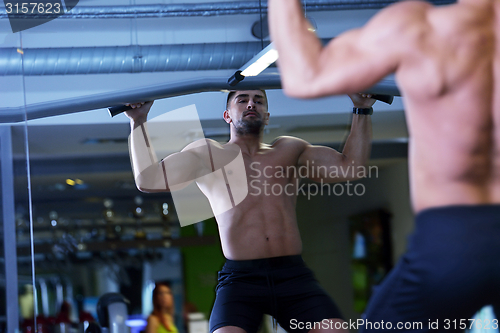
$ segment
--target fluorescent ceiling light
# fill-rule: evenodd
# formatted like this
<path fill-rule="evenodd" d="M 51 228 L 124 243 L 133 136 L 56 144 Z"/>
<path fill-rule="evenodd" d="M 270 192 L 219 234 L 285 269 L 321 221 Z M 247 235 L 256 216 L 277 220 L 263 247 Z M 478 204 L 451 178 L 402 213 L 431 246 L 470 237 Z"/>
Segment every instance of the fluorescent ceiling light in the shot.
<path fill-rule="evenodd" d="M 278 51 L 274 49 L 273 42 L 265 48 L 250 60 L 245 66 L 240 69 L 243 72 L 240 74 L 246 77 L 249 76 L 256 76 L 262 72 L 262 71 L 268 67 L 278 59 Z"/>
<path fill-rule="evenodd" d="M 237 71 L 229 78 L 228 83 L 232 86 L 234 86 L 248 76 L 256 76 L 273 63 L 278 59 L 278 51 L 274 47 L 273 43 L 271 43 L 256 55 L 241 68 Z"/>

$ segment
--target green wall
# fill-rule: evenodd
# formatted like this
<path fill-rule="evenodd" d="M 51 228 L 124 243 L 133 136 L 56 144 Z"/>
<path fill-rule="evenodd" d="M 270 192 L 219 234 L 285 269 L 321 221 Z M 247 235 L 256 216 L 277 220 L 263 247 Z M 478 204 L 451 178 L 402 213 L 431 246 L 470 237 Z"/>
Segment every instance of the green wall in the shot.
<path fill-rule="evenodd" d="M 217 282 L 217 273 L 222 267 L 225 261 L 219 239 L 217 225 L 213 218 L 203 222 L 204 226 L 203 235 L 217 235 L 217 240 L 212 245 L 206 246 L 200 246 L 184 247 L 181 249 L 184 261 L 184 279 L 186 291 L 186 300 L 196 305 L 199 312 L 204 312 L 208 320 L 215 298 L 215 289 Z M 195 237 L 197 234 L 194 224 L 181 228 L 181 237 Z"/>

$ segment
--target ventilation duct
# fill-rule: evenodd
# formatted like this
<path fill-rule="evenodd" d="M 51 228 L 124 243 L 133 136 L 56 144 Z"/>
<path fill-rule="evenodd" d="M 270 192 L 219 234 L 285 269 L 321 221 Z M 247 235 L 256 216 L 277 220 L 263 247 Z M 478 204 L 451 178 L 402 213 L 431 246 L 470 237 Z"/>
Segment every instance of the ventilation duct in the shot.
<path fill-rule="evenodd" d="M 234 43 L 192 44 L 162 45 L 132 46 L 88 47 L 23 49 L 23 56 L 19 53 L 17 48 L 0 48 L 0 76 L 13 75 L 66 75 L 89 74 L 134 73 L 145 72 L 188 71 L 238 69 L 262 49 L 262 44 L 258 42 L 238 42 Z"/>

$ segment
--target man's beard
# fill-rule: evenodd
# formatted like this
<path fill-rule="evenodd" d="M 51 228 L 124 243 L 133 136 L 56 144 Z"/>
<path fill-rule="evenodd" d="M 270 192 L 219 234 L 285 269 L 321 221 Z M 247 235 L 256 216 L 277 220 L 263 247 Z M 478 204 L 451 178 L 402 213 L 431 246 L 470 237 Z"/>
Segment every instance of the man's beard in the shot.
<path fill-rule="evenodd" d="M 243 120 L 239 121 L 237 126 L 235 126 L 238 135 L 254 135 L 256 136 L 260 134 L 262 129 L 262 125 L 263 123 L 261 119 L 251 120 L 245 119 L 241 119 Z"/>

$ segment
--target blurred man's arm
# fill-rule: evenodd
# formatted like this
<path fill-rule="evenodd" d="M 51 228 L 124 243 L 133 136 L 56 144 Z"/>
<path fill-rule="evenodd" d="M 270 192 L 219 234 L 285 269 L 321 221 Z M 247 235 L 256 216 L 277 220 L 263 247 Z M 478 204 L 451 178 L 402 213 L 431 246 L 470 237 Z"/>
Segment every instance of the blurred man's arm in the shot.
<path fill-rule="evenodd" d="M 279 64 L 283 88 L 288 95 L 301 98 L 311 98 L 336 94 L 347 94 L 366 90 L 383 78 L 397 69 L 404 54 L 411 51 L 412 45 L 417 39 L 425 20 L 426 9 L 429 5 L 422 2 L 405 1 L 389 7 L 376 14 L 364 27 L 346 32 L 334 39 L 324 48 L 314 32 L 309 29 L 310 23 L 305 19 L 299 0 L 268 0 L 271 37 L 279 53 Z"/>

